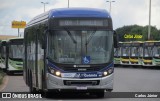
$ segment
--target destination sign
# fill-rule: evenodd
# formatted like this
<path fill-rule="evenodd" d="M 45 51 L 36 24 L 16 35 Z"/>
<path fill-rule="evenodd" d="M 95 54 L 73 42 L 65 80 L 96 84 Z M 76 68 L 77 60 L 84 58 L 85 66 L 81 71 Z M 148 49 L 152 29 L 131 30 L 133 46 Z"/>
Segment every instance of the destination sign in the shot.
<path fill-rule="evenodd" d="M 139 47 L 141 44 L 142 43 L 132 43 L 132 47 Z"/>
<path fill-rule="evenodd" d="M 80 19 L 76 19 L 78 20 L 60 20 L 59 23 L 60 26 L 108 26 L 108 20 L 104 19 L 106 20 L 86 20 L 82 19 L 84 20 Z"/>
<path fill-rule="evenodd" d="M 160 46 L 160 42 L 156 42 L 154 43 L 156 46 Z"/>
<path fill-rule="evenodd" d="M 148 42 L 143 44 L 146 46 L 153 46 L 155 44 L 152 42 Z"/>
<path fill-rule="evenodd" d="M 131 43 L 122 43 L 122 46 L 126 47 L 130 47 L 131 45 Z"/>

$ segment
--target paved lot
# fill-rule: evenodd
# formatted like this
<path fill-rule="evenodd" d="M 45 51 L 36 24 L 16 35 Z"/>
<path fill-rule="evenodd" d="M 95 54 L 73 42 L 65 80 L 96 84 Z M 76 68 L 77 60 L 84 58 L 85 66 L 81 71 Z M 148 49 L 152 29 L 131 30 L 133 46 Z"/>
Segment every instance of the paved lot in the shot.
<path fill-rule="evenodd" d="M 114 88 L 113 92 L 160 92 L 160 70 L 154 69 L 130 68 L 124 67 L 122 68 L 115 68 L 114 83 Z M 90 100 L 101 101 L 160 101 L 160 99 L 158 98 L 107 98 L 107 94 L 105 97 L 106 98 L 100 99 L 96 98 L 96 96 L 92 96 L 83 94 L 59 94 L 58 96 L 53 98 L 48 99 L 44 98 L 40 100 L 55 100 L 59 101 L 68 100 L 81 100 L 86 101 Z M 8 76 L 8 82 L 6 86 L 1 92 L 28 92 L 29 90 L 29 89 L 25 84 L 23 78 L 23 76 L 19 75 L 16 75 L 12 76 Z"/>

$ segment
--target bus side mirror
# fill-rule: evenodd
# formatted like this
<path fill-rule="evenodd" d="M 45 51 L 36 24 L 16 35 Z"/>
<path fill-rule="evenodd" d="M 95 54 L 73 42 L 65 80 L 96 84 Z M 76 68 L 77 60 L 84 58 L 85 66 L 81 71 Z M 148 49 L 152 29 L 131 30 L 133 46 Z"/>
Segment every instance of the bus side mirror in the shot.
<path fill-rule="evenodd" d="M 113 34 L 114 38 L 113 39 L 114 41 L 114 48 L 118 48 L 118 36 L 116 32 L 116 31 L 113 32 L 114 36 Z"/>

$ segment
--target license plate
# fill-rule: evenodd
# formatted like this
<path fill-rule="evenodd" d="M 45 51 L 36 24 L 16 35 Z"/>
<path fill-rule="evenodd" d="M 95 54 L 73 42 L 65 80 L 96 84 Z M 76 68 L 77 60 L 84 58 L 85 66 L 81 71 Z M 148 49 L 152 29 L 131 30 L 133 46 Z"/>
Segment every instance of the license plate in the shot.
<path fill-rule="evenodd" d="M 78 90 L 87 90 L 87 87 L 82 86 L 80 87 L 75 88 Z"/>

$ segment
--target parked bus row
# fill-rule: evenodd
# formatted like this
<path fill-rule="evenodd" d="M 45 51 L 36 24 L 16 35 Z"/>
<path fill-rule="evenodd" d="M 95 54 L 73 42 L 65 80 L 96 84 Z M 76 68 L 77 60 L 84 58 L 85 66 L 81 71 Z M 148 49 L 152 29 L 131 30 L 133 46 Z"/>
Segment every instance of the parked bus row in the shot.
<path fill-rule="evenodd" d="M 2 69 L 9 74 L 20 72 L 24 71 L 23 70 L 23 62 L 22 58 L 24 55 L 24 49 L 23 42 L 23 38 L 13 38 L 6 40 L 2 40 L 0 43 L 0 68 Z"/>
<path fill-rule="evenodd" d="M 131 42 L 119 42 L 119 47 L 114 49 L 114 64 L 119 65 L 123 65 L 121 66 L 125 65 L 140 66 L 150 66 L 148 67 L 155 66 L 160 66 L 160 41 L 133 41 Z"/>

